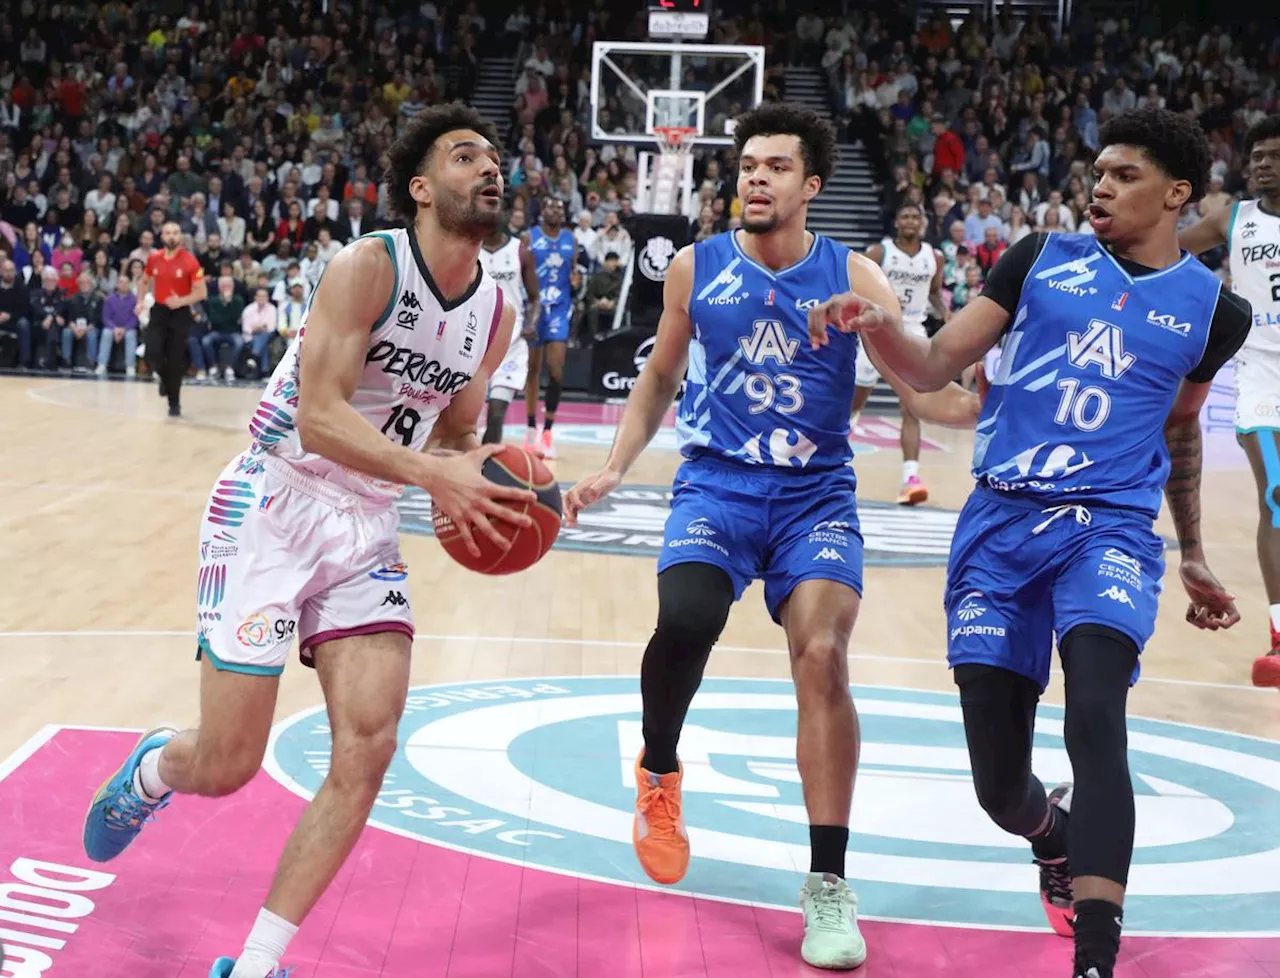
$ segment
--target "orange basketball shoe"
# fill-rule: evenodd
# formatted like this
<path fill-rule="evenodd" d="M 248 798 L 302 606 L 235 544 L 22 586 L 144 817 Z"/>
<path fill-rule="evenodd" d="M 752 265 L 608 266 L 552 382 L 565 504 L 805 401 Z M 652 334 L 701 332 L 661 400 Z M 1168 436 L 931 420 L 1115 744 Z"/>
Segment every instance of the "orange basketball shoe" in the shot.
<path fill-rule="evenodd" d="M 687 874 L 690 858 L 689 842 L 681 811 L 682 803 L 681 785 L 683 774 L 682 764 L 677 772 L 660 775 L 652 773 L 642 767 L 643 753 L 635 762 L 637 797 L 633 830 L 633 843 L 639 862 L 648 876 L 656 882 L 669 885 L 679 882 Z"/>

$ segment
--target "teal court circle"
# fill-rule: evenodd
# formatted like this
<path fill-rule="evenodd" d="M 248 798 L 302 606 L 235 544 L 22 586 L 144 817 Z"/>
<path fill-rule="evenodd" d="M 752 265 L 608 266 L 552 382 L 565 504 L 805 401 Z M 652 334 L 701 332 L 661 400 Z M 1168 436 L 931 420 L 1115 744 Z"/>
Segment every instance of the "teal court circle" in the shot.
<path fill-rule="evenodd" d="M 619 883 L 650 885 L 632 854 L 633 764 L 641 743 L 639 684 L 633 676 L 529 679 L 419 687 L 411 690 L 395 758 L 371 821 L 400 835 L 530 866 Z M 865 917 L 924 923 L 1004 928 L 1045 928 L 1027 845 L 992 826 L 974 799 L 958 701 L 953 694 L 854 686 L 864 736 L 847 867 Z M 1126 933 L 1190 936 L 1280 935 L 1280 742 L 1132 717 L 1129 755 L 1137 799 L 1137 844 L 1126 909 Z M 689 874 L 677 889 L 710 897 L 795 909 L 802 872 L 808 868 L 808 832 L 795 756 L 796 698 L 788 681 L 709 678 L 693 701 L 682 740 L 685 814 L 694 855 Z M 315 794 L 327 769 L 330 740 L 323 707 L 295 715 L 277 726 L 266 764 L 273 777 L 304 798 Z M 1035 770 L 1048 785 L 1070 777 L 1059 708 L 1043 706 L 1037 726 Z"/>

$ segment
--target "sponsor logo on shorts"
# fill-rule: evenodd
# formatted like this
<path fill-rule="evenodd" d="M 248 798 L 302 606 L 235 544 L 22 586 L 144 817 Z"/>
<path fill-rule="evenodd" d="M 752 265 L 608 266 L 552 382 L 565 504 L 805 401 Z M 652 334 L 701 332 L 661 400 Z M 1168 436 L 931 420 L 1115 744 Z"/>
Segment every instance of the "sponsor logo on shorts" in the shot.
<path fill-rule="evenodd" d="M 815 561 L 819 560 L 839 562 L 844 563 L 845 559 L 839 552 L 829 547 L 824 547 L 813 558 Z"/>
<path fill-rule="evenodd" d="M 982 592 L 973 592 L 966 596 L 957 612 L 957 617 L 964 621 L 971 621 L 983 615 L 988 609 L 978 602 L 983 597 Z"/>
<path fill-rule="evenodd" d="M 859 500 L 857 521 L 824 521 L 815 525 L 809 536 L 811 544 L 847 547 L 849 533 L 860 532 L 863 540 L 863 562 L 870 566 L 946 566 L 958 515 L 956 511 L 924 507 L 905 508 L 886 502 Z M 558 549 L 624 555 L 652 559 L 664 552 L 664 530 L 670 513 L 672 494 L 670 486 L 646 485 L 625 485 L 579 515 L 578 527 L 562 526 L 554 548 Z M 432 535 L 431 497 L 421 489 L 409 486 L 398 502 L 402 532 Z M 686 531 L 690 541 L 707 539 L 694 531 Z M 700 545 L 692 542 L 677 542 L 677 547 Z M 560 490 L 566 493 L 572 484 L 563 483 Z"/>
<path fill-rule="evenodd" d="M 1007 634 L 1005 626 L 992 624 L 972 624 L 978 619 L 984 616 L 990 608 L 982 602 L 984 595 L 978 590 L 965 595 L 956 611 L 956 618 L 965 623 L 952 628 L 950 632 L 950 640 L 972 636 L 1003 637 Z"/>
<path fill-rule="evenodd" d="M 1115 580 L 1127 587 L 1139 591 L 1143 590 L 1142 577 L 1142 566 L 1140 560 L 1114 548 L 1107 548 L 1099 565 L 1098 576 Z"/>
<path fill-rule="evenodd" d="M 401 562 L 385 565 L 368 573 L 371 579 L 384 582 L 395 582 L 407 580 L 408 574 L 406 563 Z"/>
<path fill-rule="evenodd" d="M 247 617 L 237 629 L 236 636 L 239 643 L 247 647 L 261 649 L 273 647 L 283 642 L 291 640 L 296 630 L 296 621 L 292 619 L 273 618 L 265 611 L 260 611 Z"/>
<path fill-rule="evenodd" d="M 1127 590 L 1116 585 L 1112 585 L 1098 594 L 1098 597 L 1106 597 L 1112 600 L 1136 609 L 1134 604 Z"/>
<path fill-rule="evenodd" d="M 715 530 L 709 526 L 707 518 L 701 517 L 690 522 L 686 527 L 686 532 L 691 535 L 696 536 L 711 536 L 715 535 Z"/>
<path fill-rule="evenodd" d="M 388 592 L 382 603 L 382 606 L 390 605 L 396 607 L 406 606 L 410 603 L 404 596 L 402 592 L 393 590 Z"/>
<path fill-rule="evenodd" d="M 201 561 L 223 559 L 235 556 L 238 551 L 237 539 L 233 534 L 223 531 L 215 534 L 209 539 L 201 542 Z"/>

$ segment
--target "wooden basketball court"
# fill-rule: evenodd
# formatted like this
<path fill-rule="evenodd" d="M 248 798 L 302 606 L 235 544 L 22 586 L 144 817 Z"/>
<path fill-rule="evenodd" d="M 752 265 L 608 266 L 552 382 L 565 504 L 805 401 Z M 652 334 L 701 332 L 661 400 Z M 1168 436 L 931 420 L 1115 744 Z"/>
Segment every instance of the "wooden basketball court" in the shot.
<path fill-rule="evenodd" d="M 799 963 L 796 855 L 807 837 L 795 811 L 799 788 L 786 743 L 795 734 L 783 634 L 766 616 L 759 584 L 734 609 L 689 722 L 700 786 L 689 802 L 696 868 L 677 892 L 648 886 L 629 855 L 627 768 L 638 732 L 638 665 L 657 612 L 653 559 L 635 539 L 651 536 L 679 457 L 665 440 L 637 463 L 609 527 L 589 528 L 524 575 L 485 579 L 455 566 L 427 534 L 405 530 L 402 546 L 418 628 L 413 675 L 415 689 L 396 766 L 356 856 L 290 951 L 296 975 L 815 975 Z M 94 788 L 127 751 L 137 729 L 196 720 L 198 668 L 193 660 L 199 517 L 213 479 L 243 446 L 259 388 L 196 384 L 184 390 L 185 421 L 170 422 L 152 384 L 54 378 L 0 378 L 4 450 L 0 474 L 0 686 L 6 693 L 0 726 L 0 942 L 34 974 L 200 976 L 217 954 L 235 954 L 270 881 L 275 858 L 302 803 L 323 776 L 323 718 L 315 675 L 292 659 L 282 680 L 277 733 L 265 770 L 242 796 L 219 803 L 179 798 L 124 858 L 102 867 L 87 863 L 79 846 L 79 823 Z M 971 433 L 931 429 L 920 469 L 932 496 L 920 512 L 892 508 L 901 472 L 893 418 L 869 420 L 854 464 L 879 536 L 849 663 L 866 734 L 849 861 L 872 951 L 865 975 L 1067 975 L 1070 946 L 1047 934 L 1025 851 L 990 833 L 973 798 L 944 650 L 943 582 L 947 528 L 967 496 Z M 1211 566 L 1236 597 L 1245 620 L 1230 633 L 1204 633 L 1187 626 L 1175 552 L 1170 554 L 1159 624 L 1130 704 L 1135 721 L 1134 770 L 1140 798 L 1134 891 L 1123 976 L 1280 977 L 1280 699 L 1249 685 L 1249 665 L 1266 644 L 1267 606 L 1254 556 L 1256 496 L 1244 457 L 1213 404 L 1207 414 L 1204 530 Z M 561 413 L 557 477 L 569 484 L 603 460 L 616 407 L 567 405 Z M 1048 695 L 1037 762 L 1046 781 L 1064 773 L 1057 680 Z M 952 839 L 944 815 L 977 833 Z"/>

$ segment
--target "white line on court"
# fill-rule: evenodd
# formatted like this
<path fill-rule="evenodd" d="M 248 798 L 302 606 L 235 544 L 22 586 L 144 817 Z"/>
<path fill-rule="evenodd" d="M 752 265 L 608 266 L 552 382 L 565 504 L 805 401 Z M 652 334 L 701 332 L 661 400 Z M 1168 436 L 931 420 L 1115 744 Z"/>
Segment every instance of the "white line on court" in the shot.
<path fill-rule="evenodd" d="M 435 634 L 418 632 L 414 641 L 467 641 L 489 644 L 564 645 L 583 647 L 644 648 L 647 643 L 638 641 L 453 634 Z M 192 638 L 194 631 L 164 630 L 82 630 L 78 631 L 0 631 L 0 640 L 47 638 L 70 639 L 134 638 Z M 1143 674 L 1142 683 L 1197 688 L 1214 689 L 1275 696 L 1275 691 L 1249 685 L 1151 676 Z M 924 665 L 937 667 L 945 665 L 945 659 L 940 655 L 936 658 L 900 656 L 869 653 L 849 653 L 850 661 L 862 661 Z M 717 645 L 715 651 L 777 656 L 785 656 L 789 653 L 784 649 L 743 646 Z M 1060 670 L 1054 669 L 1053 674 L 1060 674 Z"/>

